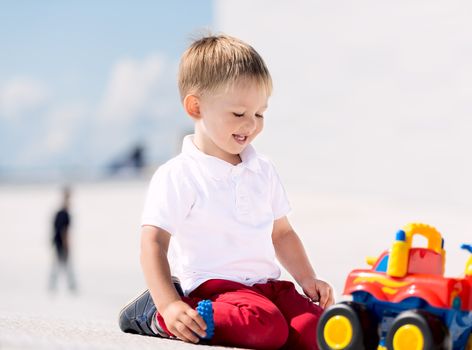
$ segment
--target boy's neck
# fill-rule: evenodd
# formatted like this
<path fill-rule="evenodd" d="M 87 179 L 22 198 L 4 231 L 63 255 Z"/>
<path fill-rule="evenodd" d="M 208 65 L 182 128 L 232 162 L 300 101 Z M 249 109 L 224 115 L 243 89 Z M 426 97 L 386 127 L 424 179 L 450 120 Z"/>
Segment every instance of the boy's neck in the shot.
<path fill-rule="evenodd" d="M 242 162 L 242 160 L 239 154 L 230 154 L 225 152 L 221 150 L 219 152 L 214 150 L 216 149 L 212 147 L 207 147 L 206 146 L 207 143 L 212 141 L 208 139 L 205 141 L 203 137 L 196 132 L 193 137 L 193 142 L 196 147 L 202 152 L 206 154 L 220 159 L 233 165 L 236 165 Z M 211 149 L 211 151 L 208 149 L 209 148 Z"/>

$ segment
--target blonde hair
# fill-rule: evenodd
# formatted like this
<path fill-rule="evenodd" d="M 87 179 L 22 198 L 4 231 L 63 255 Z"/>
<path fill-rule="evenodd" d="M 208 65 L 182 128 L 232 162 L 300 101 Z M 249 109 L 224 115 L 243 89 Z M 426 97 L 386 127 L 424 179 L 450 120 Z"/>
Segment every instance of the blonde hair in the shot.
<path fill-rule="evenodd" d="M 180 95 L 182 100 L 189 94 L 195 94 L 199 95 L 209 92 L 213 92 L 222 87 L 230 88 L 235 83 L 240 81 L 240 79 L 251 79 L 265 89 L 268 96 L 272 93 L 272 80 L 269 72 L 263 60 L 254 48 L 239 39 L 225 35 L 210 35 L 194 41 L 190 46 L 183 54 L 180 62 L 178 80 Z"/>

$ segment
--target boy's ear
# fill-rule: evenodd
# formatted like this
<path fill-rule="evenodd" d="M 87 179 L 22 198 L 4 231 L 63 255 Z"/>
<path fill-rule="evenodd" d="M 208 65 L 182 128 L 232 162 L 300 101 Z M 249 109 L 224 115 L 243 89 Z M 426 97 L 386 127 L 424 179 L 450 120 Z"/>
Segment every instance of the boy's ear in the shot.
<path fill-rule="evenodd" d="M 184 98 L 183 104 L 184 108 L 188 115 L 192 117 L 197 119 L 201 117 L 200 110 L 200 101 L 198 97 L 194 95 L 190 94 Z"/>

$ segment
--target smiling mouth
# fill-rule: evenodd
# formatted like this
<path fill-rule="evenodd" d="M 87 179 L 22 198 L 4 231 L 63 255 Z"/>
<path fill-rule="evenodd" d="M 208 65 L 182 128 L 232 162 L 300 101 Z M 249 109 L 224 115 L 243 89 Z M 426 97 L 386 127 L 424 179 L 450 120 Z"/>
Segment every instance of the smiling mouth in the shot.
<path fill-rule="evenodd" d="M 240 135 L 234 134 L 232 135 L 233 137 L 238 143 L 243 144 L 245 143 L 248 138 L 247 136 Z"/>

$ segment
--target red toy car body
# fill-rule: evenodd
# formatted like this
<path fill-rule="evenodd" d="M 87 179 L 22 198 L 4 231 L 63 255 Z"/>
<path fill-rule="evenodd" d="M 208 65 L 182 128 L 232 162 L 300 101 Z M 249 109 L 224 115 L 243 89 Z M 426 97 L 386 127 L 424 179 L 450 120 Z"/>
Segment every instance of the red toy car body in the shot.
<path fill-rule="evenodd" d="M 353 301 L 337 304 L 326 310 L 319 322 L 318 337 L 320 348 L 324 350 L 338 349 L 381 349 L 398 350 L 463 349 L 472 350 L 472 256 L 467 263 L 465 276 L 456 278 L 444 277 L 445 259 L 444 242 L 439 232 L 432 227 L 424 224 L 414 223 L 397 232 L 396 239 L 391 249 L 382 253 L 377 259 L 368 258 L 368 262 L 373 268 L 353 270 L 346 279 L 344 294 L 352 296 Z M 428 248 L 411 247 L 414 235 L 423 235 L 428 241 Z M 462 246 L 472 253 L 472 246 Z"/>

